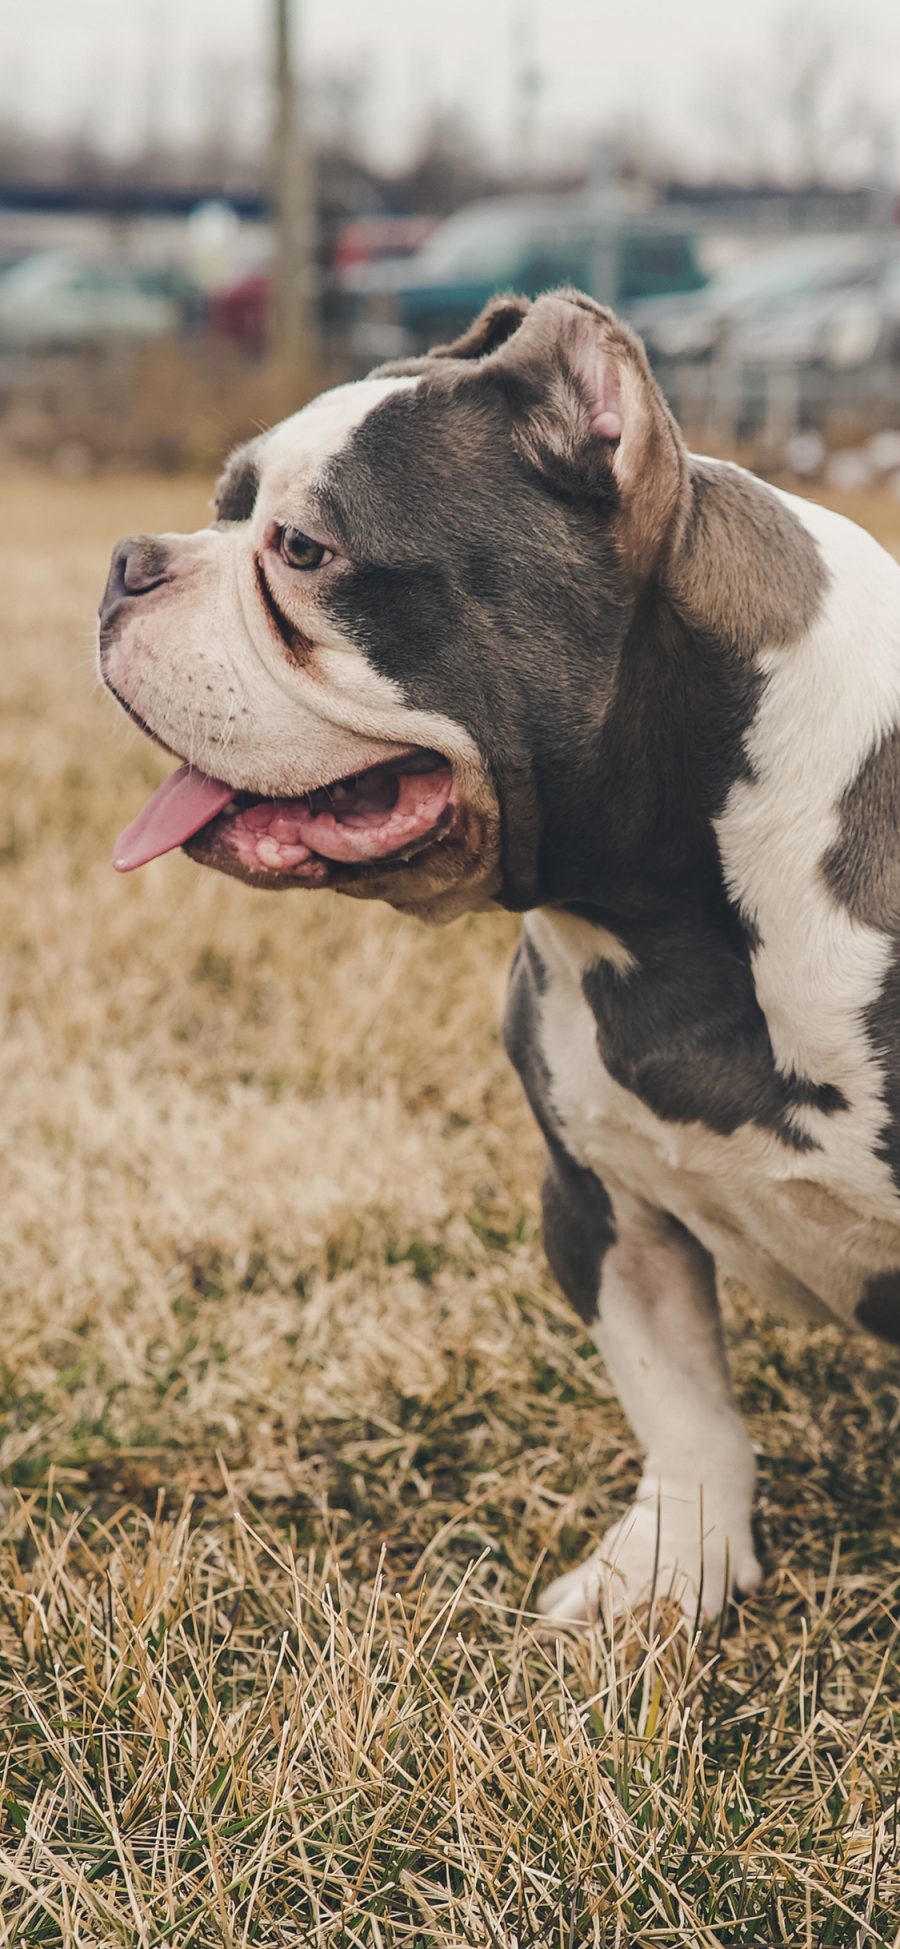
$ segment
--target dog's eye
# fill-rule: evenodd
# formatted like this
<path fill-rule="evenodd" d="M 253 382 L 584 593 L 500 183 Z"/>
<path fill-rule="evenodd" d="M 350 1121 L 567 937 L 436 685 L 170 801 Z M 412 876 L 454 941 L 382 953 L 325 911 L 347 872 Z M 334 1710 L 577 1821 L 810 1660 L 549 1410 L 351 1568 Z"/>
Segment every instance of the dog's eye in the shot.
<path fill-rule="evenodd" d="M 289 525 L 282 528 L 280 536 L 280 554 L 285 563 L 294 569 L 307 571 L 317 569 L 333 559 L 333 551 L 295 527 Z"/>

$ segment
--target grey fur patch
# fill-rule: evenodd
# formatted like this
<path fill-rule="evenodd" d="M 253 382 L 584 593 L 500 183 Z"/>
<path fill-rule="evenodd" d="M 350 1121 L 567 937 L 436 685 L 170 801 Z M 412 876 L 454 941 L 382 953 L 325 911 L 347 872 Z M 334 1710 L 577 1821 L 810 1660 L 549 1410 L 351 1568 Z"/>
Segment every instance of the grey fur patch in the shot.
<path fill-rule="evenodd" d="M 823 861 L 823 876 L 832 895 L 860 922 L 892 937 L 895 949 L 879 994 L 866 1011 L 867 1026 L 882 1068 L 882 1087 L 886 1116 L 877 1148 L 900 1190 L 900 1045 L 896 1031 L 900 1015 L 900 727 L 895 727 L 877 746 L 845 792 L 840 806 L 840 834 Z"/>
<path fill-rule="evenodd" d="M 898 1040 L 898 1023 L 900 1019 L 900 941 L 895 939 L 893 954 L 879 995 L 866 1011 L 866 1020 L 882 1071 L 881 1089 L 886 1111 L 885 1122 L 878 1140 L 878 1153 L 889 1167 L 896 1186 L 900 1192 L 900 1044 Z"/>
<path fill-rule="evenodd" d="M 837 1087 L 788 1074 L 777 1069 L 767 1024 L 755 992 L 747 942 L 736 919 L 727 912 L 724 905 L 719 916 L 695 914 L 626 938 L 637 965 L 624 976 L 600 960 L 585 973 L 582 988 L 596 1020 L 598 1045 L 603 1062 L 615 1080 L 666 1121 L 697 1122 L 724 1136 L 751 1122 L 772 1130 L 790 1147 L 802 1151 L 816 1148 L 815 1140 L 792 1121 L 791 1110 L 804 1105 L 831 1115 L 847 1106 Z"/>
<path fill-rule="evenodd" d="M 217 521 L 242 522 L 252 518 L 260 483 L 260 470 L 255 456 L 258 442 L 253 441 L 232 453 L 216 486 L 214 500 Z"/>
<path fill-rule="evenodd" d="M 582 1319 L 589 1322 L 596 1317 L 602 1260 L 616 1237 L 611 1204 L 601 1180 L 570 1157 L 559 1135 L 552 1107 L 550 1078 L 538 1039 L 540 997 L 546 984 L 545 970 L 533 943 L 525 939 L 519 945 L 511 970 L 503 1027 L 504 1042 L 509 1059 L 519 1074 L 530 1106 L 545 1139 L 548 1155 L 542 1190 L 543 1236 L 547 1261 L 567 1299 Z"/>
<path fill-rule="evenodd" d="M 588 1324 L 598 1317 L 603 1258 L 617 1238 L 610 1200 L 600 1179 L 591 1171 L 576 1164 L 560 1144 L 548 1145 L 548 1157 L 542 1187 L 543 1244 L 548 1263 L 561 1289 L 580 1318 Z"/>
<path fill-rule="evenodd" d="M 502 1034 L 506 1054 L 519 1076 L 534 1116 L 548 1145 L 562 1143 L 552 1105 L 550 1075 L 539 1042 L 540 997 L 545 987 L 547 977 L 540 957 L 532 941 L 523 936 L 518 945 L 511 965 L 502 1025 Z"/>
<path fill-rule="evenodd" d="M 833 896 L 861 923 L 894 934 L 900 934 L 900 727 L 895 727 L 875 748 L 845 792 L 840 807 L 840 835 L 822 862 L 826 882 Z"/>
<path fill-rule="evenodd" d="M 868 1331 L 895 1345 L 900 1345 L 900 1270 L 892 1270 L 872 1277 L 868 1280 L 862 1297 L 856 1306 L 856 1317 L 859 1324 Z"/>
<path fill-rule="evenodd" d="M 666 576 L 666 586 L 677 608 L 692 627 L 708 631 L 751 656 L 768 647 L 787 645 L 809 632 L 820 612 L 829 581 L 817 541 L 769 485 L 729 464 L 691 459 L 690 489 L 680 534 Z"/>

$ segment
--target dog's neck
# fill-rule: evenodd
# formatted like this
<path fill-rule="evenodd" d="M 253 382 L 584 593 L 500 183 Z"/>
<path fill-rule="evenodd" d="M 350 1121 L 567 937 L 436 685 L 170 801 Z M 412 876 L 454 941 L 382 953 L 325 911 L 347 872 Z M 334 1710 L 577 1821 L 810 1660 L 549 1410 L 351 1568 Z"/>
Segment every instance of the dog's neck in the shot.
<path fill-rule="evenodd" d="M 598 730 L 586 712 L 578 750 L 565 778 L 550 779 L 542 791 L 541 887 L 549 903 L 574 907 L 614 930 L 679 925 L 694 915 L 698 926 L 740 924 L 726 897 L 713 824 L 735 780 L 748 773 L 745 743 L 764 680 L 758 653 L 787 646 L 811 629 L 827 584 L 817 546 L 785 497 L 726 463 L 693 461 L 690 494 L 668 561 L 658 580 L 637 594 L 620 650 L 616 692 Z"/>
<path fill-rule="evenodd" d="M 540 880 L 549 902 L 594 910 L 606 926 L 717 904 L 722 884 L 712 823 L 734 779 L 746 768 L 741 737 L 752 717 L 760 679 L 752 663 L 729 645 L 715 642 L 690 629 L 659 590 L 645 592 L 636 605 L 623 647 L 616 696 L 599 732 L 586 731 L 567 777 L 557 775 L 544 793 Z"/>

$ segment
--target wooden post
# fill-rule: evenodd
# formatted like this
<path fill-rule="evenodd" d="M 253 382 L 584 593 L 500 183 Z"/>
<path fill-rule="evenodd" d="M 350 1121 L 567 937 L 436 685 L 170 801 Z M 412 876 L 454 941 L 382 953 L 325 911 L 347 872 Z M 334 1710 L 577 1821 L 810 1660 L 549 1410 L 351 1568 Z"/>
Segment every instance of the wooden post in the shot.
<path fill-rule="evenodd" d="M 295 47 L 296 9 L 293 0 L 273 0 L 273 106 L 270 187 L 275 247 L 270 348 L 287 408 L 301 404 L 316 384 L 317 336 L 316 220 L 309 149 L 303 117 Z"/>

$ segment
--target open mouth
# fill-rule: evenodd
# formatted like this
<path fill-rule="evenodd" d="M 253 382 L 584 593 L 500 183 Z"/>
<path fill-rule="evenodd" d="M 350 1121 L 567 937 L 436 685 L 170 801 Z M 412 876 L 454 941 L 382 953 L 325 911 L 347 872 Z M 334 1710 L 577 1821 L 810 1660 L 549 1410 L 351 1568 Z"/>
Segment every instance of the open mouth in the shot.
<path fill-rule="evenodd" d="M 376 862 L 403 861 L 445 835 L 452 821 L 453 770 L 449 763 L 435 751 L 417 749 L 297 798 L 269 798 L 249 794 L 185 765 L 168 778 L 117 840 L 112 861 L 118 871 L 130 871 L 193 840 L 201 857 L 211 850 L 230 857 L 236 866 L 252 876 L 279 876 L 315 886 L 331 876 L 335 865 L 358 868 Z"/>

